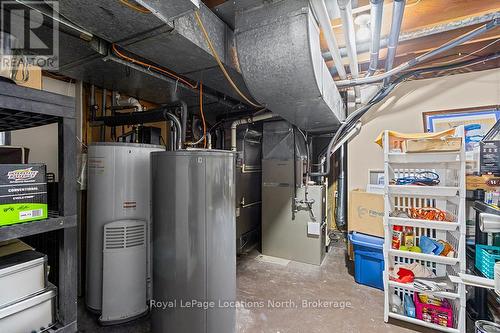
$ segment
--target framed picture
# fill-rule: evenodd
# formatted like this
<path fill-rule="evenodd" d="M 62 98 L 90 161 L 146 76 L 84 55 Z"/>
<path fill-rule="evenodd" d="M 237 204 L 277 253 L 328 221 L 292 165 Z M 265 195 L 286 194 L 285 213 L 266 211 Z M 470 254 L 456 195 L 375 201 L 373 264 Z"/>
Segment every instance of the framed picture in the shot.
<path fill-rule="evenodd" d="M 465 126 L 466 138 L 465 137 L 467 151 L 473 150 L 479 143 L 490 129 L 491 129 L 500 118 L 500 111 L 499 106 L 486 106 L 482 107 L 439 111 L 423 112 L 423 124 L 425 132 L 437 132 L 463 125 Z"/>

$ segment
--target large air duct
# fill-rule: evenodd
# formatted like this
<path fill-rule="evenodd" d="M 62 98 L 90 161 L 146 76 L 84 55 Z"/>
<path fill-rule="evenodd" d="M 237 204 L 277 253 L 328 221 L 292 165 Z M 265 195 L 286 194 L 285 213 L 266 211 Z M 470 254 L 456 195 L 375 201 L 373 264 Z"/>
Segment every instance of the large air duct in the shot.
<path fill-rule="evenodd" d="M 264 3 L 259 6 L 238 11 L 236 17 L 236 28 L 235 32 L 238 55 L 241 71 L 245 81 L 254 98 L 270 110 L 302 129 L 310 131 L 334 130 L 345 117 L 344 105 L 341 97 L 321 54 L 319 31 L 307 0 L 281 1 L 271 3 Z"/>

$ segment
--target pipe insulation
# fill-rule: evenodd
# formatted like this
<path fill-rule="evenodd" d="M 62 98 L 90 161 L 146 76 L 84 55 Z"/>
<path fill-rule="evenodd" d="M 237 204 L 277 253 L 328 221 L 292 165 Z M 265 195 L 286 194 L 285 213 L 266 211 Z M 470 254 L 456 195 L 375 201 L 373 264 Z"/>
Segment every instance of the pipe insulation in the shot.
<path fill-rule="evenodd" d="M 356 40 L 355 35 L 354 22 L 352 13 L 352 9 L 351 0 L 338 0 L 337 2 L 339 7 L 346 47 L 347 52 L 349 60 L 349 66 L 351 74 L 353 78 L 359 78 L 359 73 L 358 60 L 356 48 Z"/>
<path fill-rule="evenodd" d="M 371 37 L 370 48 L 370 59 L 368 71 L 366 76 L 370 76 L 374 74 L 378 67 L 379 54 L 381 41 L 381 30 L 383 14 L 383 8 L 384 0 L 370 0 L 371 9 L 370 10 L 370 17 L 371 15 L 370 24 Z"/>
<path fill-rule="evenodd" d="M 320 40 L 320 32 L 312 13 L 308 0 L 265 2 L 261 6 L 248 8 L 237 12 L 235 33 L 238 56 L 242 75 L 253 97 L 268 109 L 300 128 L 309 132 L 335 129 L 345 117 L 345 107 L 339 92 L 321 55 Z"/>
<path fill-rule="evenodd" d="M 367 105 L 361 107 L 357 110 L 349 115 L 337 131 L 330 141 L 326 149 L 322 155 L 329 157 L 333 153 L 344 143 L 357 133 L 361 127 L 361 117 L 369 111 L 371 107 L 383 100 L 392 90 L 402 82 L 414 76 L 424 73 L 438 71 L 442 71 L 471 66 L 483 62 L 496 60 L 496 59 L 500 58 L 500 53 L 496 53 L 470 60 L 452 64 L 440 66 L 424 67 L 402 74 L 393 81 L 387 86 L 383 86 L 370 100 Z M 327 159 L 326 170 L 318 171 L 320 172 L 311 173 L 311 177 L 316 177 L 327 176 L 330 171 L 330 166 L 329 159 Z M 320 166 L 324 165 L 321 161 Z"/>
<path fill-rule="evenodd" d="M 354 23 L 351 0 L 337 0 L 337 3 L 340 10 L 340 14 L 344 36 L 347 51 L 349 62 L 350 73 L 353 78 L 359 78 L 359 71 L 358 58 L 356 46 L 356 41 Z M 354 89 L 354 96 L 353 103 L 347 103 L 348 107 L 348 113 L 354 108 L 361 94 L 359 87 L 355 86 Z"/>
<path fill-rule="evenodd" d="M 331 22 L 326 5 L 324 0 L 310 0 L 311 5 L 314 13 L 318 20 L 321 27 L 331 55 L 333 59 L 337 72 L 340 78 L 344 79 L 347 75 L 344 67 L 340 53 L 338 44 L 334 33 L 332 27 Z"/>
<path fill-rule="evenodd" d="M 340 87 L 350 86 L 375 83 L 383 80 L 417 65 L 425 62 L 439 54 L 451 49 L 468 41 L 484 33 L 496 28 L 500 23 L 500 18 L 495 18 L 489 22 L 463 35 L 451 40 L 437 48 L 421 55 L 398 66 L 385 73 L 362 78 L 336 81 L 336 85 Z"/>
<path fill-rule="evenodd" d="M 393 12 L 392 17 L 391 28 L 388 39 L 387 52 L 386 60 L 385 65 L 385 72 L 389 72 L 393 67 L 398 45 L 402 22 L 404 14 L 405 4 L 406 6 L 406 0 L 393 0 Z M 388 84 L 390 79 L 390 75 L 384 79 L 384 85 Z"/>
<path fill-rule="evenodd" d="M 403 42 L 447 32 L 449 31 L 481 24 L 492 20 L 500 16 L 500 12 L 493 13 L 486 13 L 481 15 L 464 18 L 454 21 L 444 23 L 432 26 L 425 27 L 421 29 L 413 31 L 404 31 L 400 33 L 399 42 Z M 357 43 L 357 48 L 358 54 L 364 53 L 370 51 L 371 41 L 366 42 Z M 386 47 L 388 43 L 388 39 L 386 35 L 385 37 L 381 37 L 380 46 L 382 48 Z M 332 57 L 329 51 L 325 51 L 322 55 L 326 61 L 331 61 Z M 341 57 L 347 56 L 347 52 L 345 46 L 339 49 Z M 331 71 L 335 71 L 332 67 Z"/>
<path fill-rule="evenodd" d="M 117 93 L 114 100 L 117 106 L 129 107 L 127 106 L 134 107 L 138 112 L 143 111 L 143 107 L 137 99 L 133 97 L 124 97 Z M 113 96 L 112 99 L 113 101 Z"/>

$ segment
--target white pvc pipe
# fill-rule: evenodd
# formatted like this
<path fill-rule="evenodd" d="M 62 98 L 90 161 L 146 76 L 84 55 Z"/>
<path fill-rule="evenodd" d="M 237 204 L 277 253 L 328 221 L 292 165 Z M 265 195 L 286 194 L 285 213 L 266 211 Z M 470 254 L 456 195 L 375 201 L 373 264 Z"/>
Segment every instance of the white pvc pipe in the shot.
<path fill-rule="evenodd" d="M 236 131 L 238 126 L 244 124 L 250 124 L 255 122 L 264 120 L 269 119 L 275 117 L 275 114 L 270 113 L 266 113 L 259 115 L 255 116 L 251 116 L 247 118 L 238 119 L 231 124 L 231 148 L 232 152 L 237 150 L 237 146 Z"/>
<path fill-rule="evenodd" d="M 310 0 L 311 5 L 314 12 L 322 28 L 324 35 L 326 41 L 336 68 L 338 75 L 343 79 L 347 77 L 347 76 L 341 57 L 337 41 L 333 32 L 331 22 L 326 5 L 324 0 Z"/>
<path fill-rule="evenodd" d="M 137 108 L 137 111 L 143 111 L 143 108 L 139 101 L 136 98 L 132 97 L 123 97 L 118 94 L 116 94 L 116 105 L 121 106 L 131 106 Z"/>

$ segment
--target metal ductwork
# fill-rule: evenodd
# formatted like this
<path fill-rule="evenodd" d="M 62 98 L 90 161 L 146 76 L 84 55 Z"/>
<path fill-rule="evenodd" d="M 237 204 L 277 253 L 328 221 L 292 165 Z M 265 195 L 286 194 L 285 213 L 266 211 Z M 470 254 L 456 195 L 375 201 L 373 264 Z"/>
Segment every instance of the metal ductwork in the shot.
<path fill-rule="evenodd" d="M 256 100 L 270 110 L 302 129 L 309 131 L 334 130 L 345 117 L 345 109 L 341 97 L 321 54 L 319 30 L 307 0 L 279 1 L 271 3 L 259 0 L 257 5 L 250 8 L 244 8 L 236 13 L 236 23 L 235 36 L 241 72 L 248 88 Z"/>
<path fill-rule="evenodd" d="M 120 49 L 136 57 L 168 69 L 194 81 L 203 81 L 204 86 L 237 100 L 242 100 L 226 80 L 221 72 L 195 19 L 194 10 L 198 10 L 214 47 L 230 75 L 242 92 L 249 95 L 237 66 L 235 51 L 233 31 L 199 0 L 147 0 L 127 1 L 135 7 L 130 7 L 119 1 L 108 1 L 104 4 L 91 0 L 59 0 L 60 14 L 69 20 L 92 34 L 100 54 L 93 53 L 84 57 L 75 52 L 69 61 L 63 61 L 60 67 L 60 73 L 102 86 L 122 91 L 132 95 L 150 99 L 147 89 L 132 87 L 113 87 L 128 70 L 123 68 L 124 62 L 114 56 L 108 54 L 106 45 L 101 49 L 99 38 L 109 45 L 114 42 Z M 184 87 L 172 80 L 161 84 L 172 86 L 163 95 L 164 99 L 156 102 L 170 102 L 182 99 L 189 102 L 197 96 L 185 91 Z M 131 64 L 133 74 L 137 73 L 137 65 Z M 109 80 L 101 77 L 112 77 Z M 110 60 L 118 64 L 113 64 Z"/>

